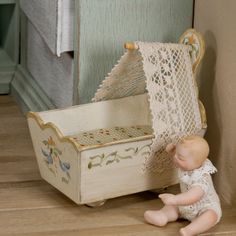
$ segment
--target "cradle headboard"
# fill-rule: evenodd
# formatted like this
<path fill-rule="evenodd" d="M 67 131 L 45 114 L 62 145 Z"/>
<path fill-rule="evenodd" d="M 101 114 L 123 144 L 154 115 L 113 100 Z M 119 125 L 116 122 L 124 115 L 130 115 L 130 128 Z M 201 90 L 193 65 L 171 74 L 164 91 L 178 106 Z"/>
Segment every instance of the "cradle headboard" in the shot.
<path fill-rule="evenodd" d="M 190 45 L 191 47 L 190 55 L 192 62 L 193 73 L 195 74 L 198 67 L 204 55 L 205 51 L 205 43 L 201 34 L 194 29 L 188 29 L 182 34 L 179 40 L 179 43 L 182 44 Z"/>

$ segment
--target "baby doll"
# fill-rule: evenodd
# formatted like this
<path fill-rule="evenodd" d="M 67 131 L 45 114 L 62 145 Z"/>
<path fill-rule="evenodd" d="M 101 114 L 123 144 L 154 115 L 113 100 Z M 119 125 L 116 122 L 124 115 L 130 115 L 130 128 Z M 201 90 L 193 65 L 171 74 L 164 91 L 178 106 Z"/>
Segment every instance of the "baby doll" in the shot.
<path fill-rule="evenodd" d="M 179 218 L 183 218 L 192 222 L 185 227 L 180 229 L 180 234 L 186 236 L 196 235 L 206 231 L 218 223 L 222 215 L 220 203 L 219 199 L 212 182 L 211 175 L 212 174 L 217 171 L 209 159 L 207 159 L 209 152 L 209 147 L 206 141 L 199 136 L 189 136 L 179 141 L 177 145 L 171 144 L 167 145 L 166 151 L 172 155 L 175 166 L 178 168 L 178 172 L 180 184 L 181 193 L 176 195 L 172 194 L 160 194 L 159 196 L 165 205 L 162 209 L 155 211 L 150 210 L 145 212 L 144 217 L 146 221 L 153 225 L 162 226 L 166 225 L 169 222 L 175 221 Z"/>

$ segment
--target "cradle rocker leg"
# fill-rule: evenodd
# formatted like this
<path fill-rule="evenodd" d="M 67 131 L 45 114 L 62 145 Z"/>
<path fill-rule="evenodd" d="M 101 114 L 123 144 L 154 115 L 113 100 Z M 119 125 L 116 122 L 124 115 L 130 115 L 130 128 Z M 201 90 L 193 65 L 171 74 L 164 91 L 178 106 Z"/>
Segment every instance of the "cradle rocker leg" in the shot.
<path fill-rule="evenodd" d="M 104 201 L 100 201 L 89 203 L 86 204 L 86 205 L 93 208 L 102 206 L 103 205 L 106 203 L 106 200 L 102 200 Z"/>

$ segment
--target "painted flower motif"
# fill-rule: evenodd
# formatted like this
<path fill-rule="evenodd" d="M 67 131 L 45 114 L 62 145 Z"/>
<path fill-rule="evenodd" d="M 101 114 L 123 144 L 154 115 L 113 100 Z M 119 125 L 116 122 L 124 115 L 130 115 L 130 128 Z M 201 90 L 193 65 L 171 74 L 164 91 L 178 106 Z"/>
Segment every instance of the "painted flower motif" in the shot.
<path fill-rule="evenodd" d="M 55 143 L 52 137 L 50 136 L 47 140 L 43 140 L 42 142 L 44 145 L 44 147 L 40 149 L 42 153 L 44 158 L 44 162 L 45 162 L 48 168 L 54 175 L 56 178 L 58 175 L 58 168 L 61 172 L 60 173 L 61 176 L 62 174 L 62 179 L 61 177 L 62 182 L 69 183 L 70 179 L 71 179 L 69 171 L 71 166 L 69 162 L 63 162 L 60 157 L 62 154 L 62 152 L 57 148 Z"/>
<path fill-rule="evenodd" d="M 193 34 L 189 34 L 191 35 L 186 36 L 183 41 L 184 44 L 189 45 L 191 46 L 190 55 L 192 62 L 192 64 L 193 62 L 194 64 L 197 59 L 199 52 L 199 44 Z"/>
<path fill-rule="evenodd" d="M 48 145 L 55 146 L 55 142 L 53 140 L 51 136 L 48 138 Z"/>
<path fill-rule="evenodd" d="M 188 39 L 188 43 L 191 44 L 195 44 L 196 42 L 196 41 L 193 34 L 189 36 Z"/>

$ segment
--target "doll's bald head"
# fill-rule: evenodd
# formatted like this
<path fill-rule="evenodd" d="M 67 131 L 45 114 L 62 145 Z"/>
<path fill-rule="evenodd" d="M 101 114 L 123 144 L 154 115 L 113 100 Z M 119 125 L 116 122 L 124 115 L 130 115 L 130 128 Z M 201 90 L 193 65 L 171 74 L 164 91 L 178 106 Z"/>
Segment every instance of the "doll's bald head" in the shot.
<path fill-rule="evenodd" d="M 194 168 L 196 168 L 200 167 L 202 164 L 207 158 L 209 154 L 209 146 L 206 140 L 203 138 L 199 136 L 193 135 L 182 138 L 179 142 L 178 141 L 177 147 L 179 146 L 188 150 L 190 154 L 188 158 L 192 158 L 193 164 L 197 166 Z"/>

